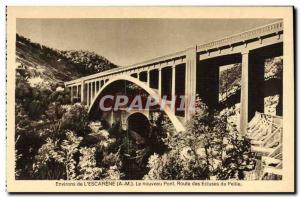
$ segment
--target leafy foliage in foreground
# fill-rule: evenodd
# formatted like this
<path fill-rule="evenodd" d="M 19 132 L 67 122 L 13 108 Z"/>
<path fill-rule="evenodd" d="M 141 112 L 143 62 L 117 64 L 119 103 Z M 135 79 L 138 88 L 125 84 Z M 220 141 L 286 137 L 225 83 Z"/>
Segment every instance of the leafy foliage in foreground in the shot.
<path fill-rule="evenodd" d="M 189 122 L 187 126 L 187 130 L 182 132 L 170 134 L 165 141 L 171 150 L 160 156 L 156 154 L 150 158 L 148 166 L 150 170 L 148 174 L 143 178 L 148 179 L 178 180 L 181 179 L 188 180 L 221 179 L 245 179 L 245 171 L 252 170 L 256 166 L 250 150 L 250 144 L 248 140 L 244 138 L 238 137 L 235 125 L 231 122 L 229 127 L 226 118 L 230 115 L 209 112 L 206 106 L 199 100 L 196 103 L 196 111 L 194 116 Z M 170 127 L 167 131 L 171 131 Z"/>
<path fill-rule="evenodd" d="M 45 144 L 40 148 L 36 157 L 36 161 L 33 165 L 34 174 L 38 177 L 52 179 L 60 179 L 64 178 L 68 180 L 82 179 L 84 180 L 89 179 L 91 180 L 99 178 L 102 169 L 97 167 L 96 166 L 95 154 L 96 148 L 86 148 L 88 147 L 78 148 L 83 138 L 81 137 L 77 137 L 74 133 L 70 131 L 66 133 L 66 139 L 60 143 L 59 140 L 54 141 L 48 137 Z M 75 158 L 76 154 L 80 155 L 78 164 Z M 58 168 L 60 166 L 60 174 L 57 174 Z"/>
<path fill-rule="evenodd" d="M 20 139 L 26 137 L 28 134 L 35 135 L 34 142 L 21 141 L 17 142 L 17 148 L 21 148 L 25 145 L 31 146 L 24 149 L 17 149 L 18 153 L 21 157 L 17 158 L 17 163 L 16 172 L 18 172 L 17 179 L 45 179 L 49 180 L 53 179 L 58 180 L 58 179 L 75 180 L 79 179 L 83 180 L 104 179 L 119 179 L 123 174 L 119 171 L 121 164 L 118 152 L 115 152 L 118 147 L 114 145 L 116 141 L 109 137 L 107 130 L 95 131 L 88 126 L 80 125 L 85 127 L 73 131 L 65 124 L 66 120 L 60 119 L 60 126 L 65 126 L 56 128 L 60 132 L 53 132 L 53 135 L 49 137 L 48 133 L 43 133 L 37 134 L 29 130 L 24 134 L 19 134 Z M 78 104 L 70 107 L 65 114 L 66 115 L 73 113 L 75 114 L 71 117 L 78 119 L 82 115 L 77 113 L 82 111 L 82 106 Z M 28 149 L 34 151 L 31 155 L 30 159 L 28 159 Z M 44 130 L 49 130 L 49 126 L 43 129 Z M 20 165 L 25 165 L 26 169 L 25 169 Z M 39 144 L 37 146 L 33 147 L 35 144 Z M 27 158 L 22 158 L 23 155 Z M 86 123 L 86 120 L 82 122 Z"/>

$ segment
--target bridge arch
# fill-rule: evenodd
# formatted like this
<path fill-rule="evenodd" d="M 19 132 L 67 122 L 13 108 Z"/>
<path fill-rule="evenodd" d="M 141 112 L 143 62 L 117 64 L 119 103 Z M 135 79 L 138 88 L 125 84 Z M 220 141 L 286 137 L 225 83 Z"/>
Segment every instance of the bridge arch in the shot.
<path fill-rule="evenodd" d="M 140 135 L 144 138 L 145 138 L 149 137 L 150 129 L 150 123 L 148 119 L 143 113 L 136 112 L 128 116 L 127 121 L 128 130 L 130 131 L 134 131 L 134 132 L 139 134 Z"/>
<path fill-rule="evenodd" d="M 141 81 L 136 78 L 132 77 L 128 75 L 119 75 L 112 78 L 107 82 L 105 84 L 96 94 L 96 96 L 92 101 L 90 106 L 89 107 L 88 112 L 89 114 L 96 104 L 97 99 L 106 88 L 114 82 L 122 80 L 131 82 L 132 83 L 143 89 L 145 91 L 150 95 L 155 98 L 157 98 L 161 99 L 157 92 L 156 92 L 152 89 L 144 82 Z M 172 123 L 174 127 L 177 132 L 184 131 L 185 129 L 183 125 L 171 110 L 169 106 L 165 106 L 165 107 L 163 110 L 166 114 Z"/>

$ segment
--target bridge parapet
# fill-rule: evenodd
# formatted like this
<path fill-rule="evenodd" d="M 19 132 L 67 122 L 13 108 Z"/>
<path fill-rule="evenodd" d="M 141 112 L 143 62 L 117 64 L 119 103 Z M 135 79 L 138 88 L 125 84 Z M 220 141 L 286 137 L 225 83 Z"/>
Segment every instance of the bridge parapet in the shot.
<path fill-rule="evenodd" d="M 199 45 L 197 45 L 197 52 L 205 51 L 209 51 L 209 50 L 221 48 L 225 46 L 231 46 L 235 44 L 242 43 L 243 43 L 250 40 L 258 38 L 262 38 L 269 35 L 276 34 L 280 34 L 283 30 L 283 21 L 277 21 L 277 22 L 253 29 L 227 37 L 210 42 L 205 44 Z"/>

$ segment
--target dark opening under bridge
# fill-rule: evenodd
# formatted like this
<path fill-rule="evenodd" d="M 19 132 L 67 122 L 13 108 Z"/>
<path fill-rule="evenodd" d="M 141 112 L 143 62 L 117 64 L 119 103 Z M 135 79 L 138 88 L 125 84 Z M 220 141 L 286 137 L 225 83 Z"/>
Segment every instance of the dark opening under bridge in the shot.
<path fill-rule="evenodd" d="M 283 55 L 283 21 L 277 21 L 277 22 L 253 29 L 218 40 L 195 46 L 182 51 L 139 63 L 125 67 L 121 67 L 91 75 L 64 83 L 71 91 L 71 99 L 76 98 L 84 104 L 88 106 L 90 112 L 96 105 L 97 99 L 106 88 L 111 84 L 117 81 L 128 81 L 136 85 L 145 90 L 148 94 L 160 96 L 167 95 L 169 99 L 177 95 L 183 95 L 191 97 L 196 97 L 196 93 L 210 107 L 214 107 L 218 105 L 219 101 L 219 68 L 226 65 L 238 63 L 242 64 L 240 100 L 240 132 L 242 135 L 246 133 L 248 121 L 254 116 L 256 111 L 263 112 L 264 108 L 263 83 L 264 81 L 264 64 L 266 59 Z M 191 114 L 187 109 L 184 113 L 176 112 L 168 108 L 163 111 L 167 114 L 177 130 L 184 130 L 183 122 L 189 119 Z"/>

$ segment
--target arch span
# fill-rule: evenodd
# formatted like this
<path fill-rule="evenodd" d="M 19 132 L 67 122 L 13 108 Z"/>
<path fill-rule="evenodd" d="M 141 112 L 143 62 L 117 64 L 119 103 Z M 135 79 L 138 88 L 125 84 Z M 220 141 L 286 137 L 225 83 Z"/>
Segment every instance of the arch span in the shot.
<path fill-rule="evenodd" d="M 147 85 L 147 84 L 135 78 L 128 75 L 119 75 L 117 76 L 112 78 L 96 93 L 96 97 L 94 97 L 88 110 L 88 114 L 94 106 L 97 100 L 97 99 L 105 89 L 107 87 L 114 82 L 122 80 L 131 82 L 132 83 L 138 86 L 143 89 L 150 95 L 155 98 L 159 98 L 161 99 L 157 92 L 156 92 L 148 86 Z M 185 129 L 183 125 L 182 124 L 171 110 L 169 106 L 165 106 L 165 107 L 163 110 L 169 118 L 172 123 L 174 127 L 177 132 L 184 131 Z"/>
<path fill-rule="evenodd" d="M 149 138 L 150 128 L 150 123 L 148 119 L 144 114 L 137 112 L 128 116 L 127 121 L 128 130 L 133 132 L 136 133 L 144 138 Z"/>

